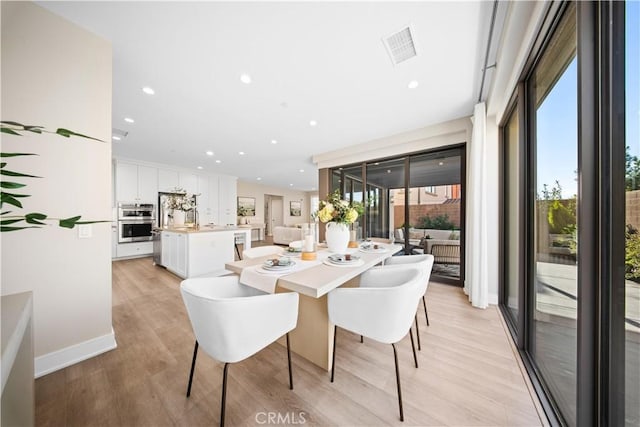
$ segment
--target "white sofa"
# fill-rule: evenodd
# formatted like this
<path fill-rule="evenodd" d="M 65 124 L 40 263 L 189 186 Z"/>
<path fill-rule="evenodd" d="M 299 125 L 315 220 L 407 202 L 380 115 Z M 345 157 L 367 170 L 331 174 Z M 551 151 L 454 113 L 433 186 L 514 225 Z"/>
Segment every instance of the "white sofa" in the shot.
<path fill-rule="evenodd" d="M 301 226 L 276 226 L 273 230 L 273 244 L 287 245 L 293 241 L 302 240 L 302 230 Z"/>

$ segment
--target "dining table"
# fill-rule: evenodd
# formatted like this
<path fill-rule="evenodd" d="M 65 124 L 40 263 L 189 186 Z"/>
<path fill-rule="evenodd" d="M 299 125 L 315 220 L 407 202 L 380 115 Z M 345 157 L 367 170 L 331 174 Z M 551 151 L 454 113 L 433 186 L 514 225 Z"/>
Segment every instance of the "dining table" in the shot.
<path fill-rule="evenodd" d="M 240 275 L 240 282 L 248 286 L 252 286 L 267 292 L 297 292 L 299 296 L 299 310 L 297 327 L 289 333 L 291 350 L 295 353 L 327 371 L 331 369 L 334 329 L 328 318 L 327 294 L 332 290 L 339 287 L 355 287 L 359 285 L 359 278 L 362 273 L 375 266 L 383 263 L 385 259 L 397 253 L 403 249 L 402 245 L 379 243 L 374 245 L 365 243 L 353 248 L 349 248 L 344 255 L 349 255 L 354 262 L 332 263 L 332 253 L 325 247 L 319 246 L 315 252 L 315 260 L 303 260 L 300 254 L 289 253 L 283 246 L 283 254 L 278 256 L 272 255 L 225 263 L 226 269 Z M 266 263 L 284 257 L 293 262 L 293 267 L 272 273 L 264 268 Z"/>

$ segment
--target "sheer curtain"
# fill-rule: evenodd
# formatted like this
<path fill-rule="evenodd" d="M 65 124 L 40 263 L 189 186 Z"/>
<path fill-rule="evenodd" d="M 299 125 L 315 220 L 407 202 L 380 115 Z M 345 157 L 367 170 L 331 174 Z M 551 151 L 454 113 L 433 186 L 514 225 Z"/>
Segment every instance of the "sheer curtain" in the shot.
<path fill-rule="evenodd" d="M 474 108 L 472 139 L 470 151 L 467 199 L 469 205 L 467 224 L 468 247 L 466 276 L 464 289 L 474 307 L 486 308 L 488 304 L 488 263 L 487 198 L 482 196 L 497 190 L 486 188 L 488 183 L 487 176 L 487 166 L 486 131 L 486 107 L 484 103 L 478 103 Z"/>

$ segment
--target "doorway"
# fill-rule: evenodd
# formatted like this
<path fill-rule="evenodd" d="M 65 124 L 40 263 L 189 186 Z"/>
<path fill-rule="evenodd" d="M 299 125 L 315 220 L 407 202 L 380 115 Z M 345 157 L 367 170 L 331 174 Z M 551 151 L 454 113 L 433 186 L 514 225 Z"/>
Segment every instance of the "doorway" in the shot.
<path fill-rule="evenodd" d="M 283 225 L 284 210 L 283 208 L 284 204 L 282 196 L 265 194 L 264 220 L 266 229 L 266 235 L 272 236 L 274 227 Z"/>

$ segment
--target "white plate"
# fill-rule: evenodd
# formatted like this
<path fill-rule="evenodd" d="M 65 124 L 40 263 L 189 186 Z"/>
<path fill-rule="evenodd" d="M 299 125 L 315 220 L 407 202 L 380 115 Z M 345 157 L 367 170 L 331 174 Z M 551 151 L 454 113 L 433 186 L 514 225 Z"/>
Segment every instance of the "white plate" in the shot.
<path fill-rule="evenodd" d="M 292 256 L 299 257 L 302 252 L 302 249 L 300 248 L 286 248 L 281 255 L 284 256 Z"/>
<path fill-rule="evenodd" d="M 356 255 L 350 255 L 351 259 L 350 260 L 346 260 L 344 254 L 332 254 L 326 259 L 333 264 L 342 265 L 350 265 L 358 263 L 359 260 L 360 262 L 360 257 Z"/>
<path fill-rule="evenodd" d="M 295 261 L 288 258 L 278 258 L 278 264 L 274 265 L 272 260 L 270 259 L 264 262 L 262 266 L 263 269 L 273 271 L 279 271 L 289 269 L 295 267 Z"/>
<path fill-rule="evenodd" d="M 336 263 L 332 262 L 327 258 L 322 262 L 326 265 L 334 267 L 354 267 L 364 265 L 364 260 L 360 259 L 355 262 L 343 263 Z"/>
<path fill-rule="evenodd" d="M 383 253 L 388 251 L 389 250 L 387 246 L 382 244 L 376 243 L 378 244 L 368 243 L 370 244 L 365 243 L 360 246 L 359 249 L 361 252 L 372 253 Z M 376 248 L 373 246 L 375 245 L 379 246 Z"/>

